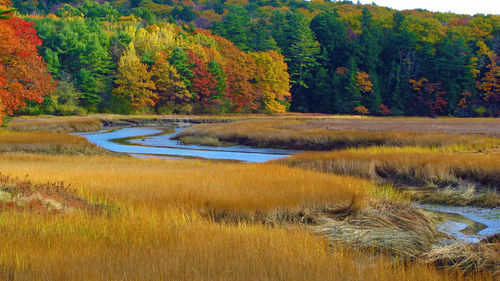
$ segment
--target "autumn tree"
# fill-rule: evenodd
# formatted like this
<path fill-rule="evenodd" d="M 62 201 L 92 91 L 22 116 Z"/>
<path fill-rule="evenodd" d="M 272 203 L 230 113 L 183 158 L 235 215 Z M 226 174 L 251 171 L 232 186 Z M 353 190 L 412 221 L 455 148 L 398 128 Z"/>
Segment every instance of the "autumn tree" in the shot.
<path fill-rule="evenodd" d="M 179 74 L 176 68 L 168 62 L 166 54 L 163 52 L 158 54 L 154 65 L 151 70 L 152 75 L 152 79 L 155 85 L 157 99 L 155 102 L 156 106 L 161 106 L 171 104 L 178 104 L 187 103 L 190 99 L 190 95 L 186 85 Z"/>
<path fill-rule="evenodd" d="M 15 110 L 25 106 L 29 100 L 40 104 L 43 100 L 43 96 L 53 91 L 55 87 L 55 83 L 51 81 L 51 76 L 47 72 L 46 64 L 38 54 L 36 48 L 42 44 L 32 24 L 14 16 L 8 19 L 0 19 L 0 119 L 6 115 L 13 114 Z M 0 8 L 8 10 L 9 3 L 4 0 L 0 0 Z"/>
<path fill-rule="evenodd" d="M 432 83 L 426 78 L 421 78 L 417 80 L 410 79 L 410 83 L 412 88 L 415 100 L 415 103 L 410 106 L 416 110 L 412 113 L 418 115 L 422 115 L 435 116 L 440 114 L 446 109 L 447 103 L 445 96 L 446 92 L 441 89 L 441 83 Z"/>
<path fill-rule="evenodd" d="M 260 92 L 259 95 L 262 99 L 262 108 L 264 112 L 271 113 L 284 113 L 287 109 L 291 95 L 289 91 L 290 87 L 289 80 L 289 75 L 287 71 L 287 66 L 284 61 L 283 56 L 275 51 L 267 51 L 269 52 L 252 53 L 257 66 L 254 78 L 255 82 L 254 86 L 256 90 Z"/>
<path fill-rule="evenodd" d="M 497 116 L 500 112 L 500 64 L 498 66 L 499 58 L 496 54 L 491 57 L 490 62 L 486 67 L 485 73 L 481 80 L 477 82 L 477 88 L 480 92 L 481 100 L 485 103 L 487 107 L 491 109 L 493 115 Z"/>
<path fill-rule="evenodd" d="M 230 41 L 219 36 L 215 36 L 219 51 L 224 58 L 223 68 L 227 78 L 226 97 L 232 105 L 232 111 L 241 112 L 256 111 L 259 107 L 259 97 L 257 92 L 253 91 L 252 83 L 250 81 L 255 73 L 255 61 L 250 55 L 240 50 Z"/>
<path fill-rule="evenodd" d="M 145 64 L 141 63 L 140 59 L 136 54 L 133 43 L 130 43 L 125 53 L 120 59 L 117 76 L 115 83 L 117 86 L 113 91 L 114 95 L 128 100 L 134 109 L 140 109 L 146 106 L 154 106 L 157 99 L 157 96 L 152 92 L 155 88 L 154 82 L 151 79 L 152 75 L 149 73 Z"/>
<path fill-rule="evenodd" d="M 216 108 L 222 101 L 218 99 L 217 92 L 217 81 L 214 75 L 210 71 L 209 73 L 208 64 L 196 55 L 192 50 L 188 50 L 189 61 L 192 66 L 192 71 L 193 75 L 191 80 L 192 84 L 192 91 L 195 96 L 193 97 L 198 101 L 197 106 L 198 106 L 197 111 L 204 112 L 213 112 Z"/>

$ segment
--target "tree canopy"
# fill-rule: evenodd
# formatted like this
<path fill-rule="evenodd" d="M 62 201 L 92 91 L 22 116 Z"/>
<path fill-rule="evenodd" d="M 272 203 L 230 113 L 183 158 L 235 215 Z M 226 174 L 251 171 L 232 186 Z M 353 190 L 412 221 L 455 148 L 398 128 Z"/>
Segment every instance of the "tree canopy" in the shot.
<path fill-rule="evenodd" d="M 123 111 L 140 110 L 193 113 L 256 112 L 280 112 L 286 110 L 345 114 L 499 116 L 498 74 L 500 41 L 500 15 L 462 15 L 415 10 L 398 11 L 374 5 L 361 5 L 346 1 L 248 0 L 194 0 L 190 1 L 168 0 L 111 0 L 100 3 L 87 1 L 80 4 L 67 0 L 45 1 L 15 0 L 14 4 L 20 13 L 34 13 L 42 16 L 26 16 L 25 20 L 32 21 L 43 43 L 38 49 L 55 79 L 73 87 L 72 101 L 76 100 L 78 109 L 86 111 Z M 142 102 L 125 93 L 123 55 L 129 56 L 131 42 L 140 63 L 139 71 L 148 87 Z M 30 108 L 36 112 L 71 113 L 60 101 L 67 100 L 62 91 L 56 91 L 46 103 Z"/>

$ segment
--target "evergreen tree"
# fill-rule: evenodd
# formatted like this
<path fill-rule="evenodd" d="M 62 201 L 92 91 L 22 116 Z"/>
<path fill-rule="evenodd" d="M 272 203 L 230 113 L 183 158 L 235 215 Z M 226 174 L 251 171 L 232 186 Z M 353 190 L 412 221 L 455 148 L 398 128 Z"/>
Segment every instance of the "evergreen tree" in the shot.
<path fill-rule="evenodd" d="M 193 76 L 193 74 L 191 68 L 192 66 L 188 63 L 188 59 L 187 54 L 185 51 L 178 47 L 177 47 L 173 49 L 173 51 L 172 56 L 169 58 L 169 62 L 176 68 L 182 80 L 188 89 L 190 89 L 192 85 L 191 80 Z"/>

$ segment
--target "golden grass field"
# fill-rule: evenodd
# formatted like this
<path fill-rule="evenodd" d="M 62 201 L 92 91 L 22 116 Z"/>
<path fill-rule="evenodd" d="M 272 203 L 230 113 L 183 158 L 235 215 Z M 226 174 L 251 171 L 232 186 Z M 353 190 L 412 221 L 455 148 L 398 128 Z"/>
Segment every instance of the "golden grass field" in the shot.
<path fill-rule="evenodd" d="M 453 122 L 447 127 L 433 131 L 425 128 L 432 128 L 433 120 L 419 119 L 418 124 L 405 130 L 405 126 L 400 124 L 391 126 L 392 118 L 383 122 L 379 121 L 370 129 L 364 127 L 358 128 L 354 126 L 330 127 L 328 122 L 334 124 L 341 123 L 344 119 L 321 119 L 325 123 L 318 127 L 311 119 L 278 118 L 274 119 L 268 118 L 266 119 L 255 119 L 228 123 L 206 124 L 196 125 L 185 130 L 179 134 L 179 138 L 190 136 L 217 138 L 222 141 L 260 147 L 271 147 L 307 150 L 328 150 L 352 147 L 381 146 L 407 146 L 436 147 L 455 146 L 461 149 L 486 150 L 499 147 L 500 139 L 494 136 L 484 135 L 456 134 L 452 135 L 445 133 L 450 130 L 458 132 L 462 131 L 469 132 L 466 128 L 461 127 L 462 123 L 454 124 Z M 494 134 L 497 123 L 487 121 L 480 128 L 486 134 Z M 471 120 L 468 127 L 475 127 L 477 121 Z M 381 118 L 372 118 L 376 121 Z"/>
<path fill-rule="evenodd" d="M 366 208 L 365 201 L 369 195 L 370 184 L 363 180 L 296 169 L 270 164 L 259 165 L 189 161 L 146 160 L 112 156 L 69 156 L 14 154 L 1 154 L 0 168 L 4 174 L 21 177 L 27 175 L 36 183 L 59 180 L 71 185 L 81 197 L 93 203 L 109 205 L 113 211 L 101 215 L 74 211 L 51 215 L 40 212 L 21 212 L 7 211 L 0 213 L 0 245 L 0 277 L 9 280 L 466 280 L 493 280 L 493 276 L 486 274 L 462 276 L 459 272 L 444 272 L 423 264 L 413 263 L 404 265 L 382 255 L 375 256 L 337 246 L 331 249 L 324 238 L 316 236 L 294 224 L 282 227 L 250 222 L 230 223 L 218 222 L 205 215 L 207 211 L 223 211 L 229 214 L 242 214 L 271 213 L 280 210 L 295 210 L 323 204 L 343 206 L 356 198 L 360 209 Z"/>
<path fill-rule="evenodd" d="M 417 172 L 434 181 L 460 177 L 459 173 L 475 174 L 477 181 L 490 180 L 498 166 L 495 152 L 499 141 L 494 135 L 447 137 L 434 133 L 417 140 L 406 134 L 392 131 L 361 132 L 352 143 L 358 143 L 364 134 L 369 134 L 368 140 L 383 139 L 412 147 L 377 147 L 350 149 L 344 151 L 303 154 L 276 163 L 250 164 L 218 161 L 142 159 L 105 153 L 77 136 L 43 132 L 14 132 L 3 130 L 0 134 L 0 198 L 0 280 L 375 280 L 482 280 L 495 280 L 500 276 L 497 244 L 458 249 L 460 265 L 456 267 L 447 249 L 430 247 L 437 234 L 428 217 L 409 205 L 407 197 L 389 187 L 382 187 L 378 181 L 379 174 L 367 173 L 356 164 L 351 170 L 335 168 L 334 173 L 321 167 L 326 162 L 344 161 L 377 163 L 389 171 L 403 169 L 405 175 L 421 179 Z M 261 135 L 269 135 L 271 139 L 279 139 L 288 130 L 293 137 L 302 136 L 311 144 L 316 132 L 331 132 L 326 129 L 301 129 L 303 116 L 279 117 L 276 122 L 252 115 L 253 120 L 234 123 L 196 126 L 196 132 L 205 128 L 221 128 L 227 132 L 241 128 L 243 134 L 262 127 Z M 335 131 L 324 138 L 342 138 Z M 311 117 L 312 121 L 323 122 L 324 117 Z M 67 144 L 72 149 L 54 149 Z M 300 126 L 295 129 L 285 129 L 290 126 Z M 302 167 L 307 161 L 312 167 Z M 402 160 L 397 155 L 409 156 Z M 489 153 L 471 153 L 484 150 Z M 470 164 L 460 164 L 470 159 Z"/>

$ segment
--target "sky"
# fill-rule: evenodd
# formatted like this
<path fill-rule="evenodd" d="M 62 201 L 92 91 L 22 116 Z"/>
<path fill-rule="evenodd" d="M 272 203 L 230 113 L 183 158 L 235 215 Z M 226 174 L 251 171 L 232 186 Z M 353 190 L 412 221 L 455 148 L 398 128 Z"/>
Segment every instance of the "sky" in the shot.
<path fill-rule="evenodd" d="M 360 0 L 361 3 L 366 4 L 370 4 L 374 2 L 379 6 L 385 6 L 400 10 L 419 8 L 437 12 L 451 12 L 461 14 L 469 14 L 473 15 L 478 13 L 487 14 L 495 14 L 500 15 L 500 0 Z M 355 3 L 358 1 L 353 1 L 351 2 Z"/>

